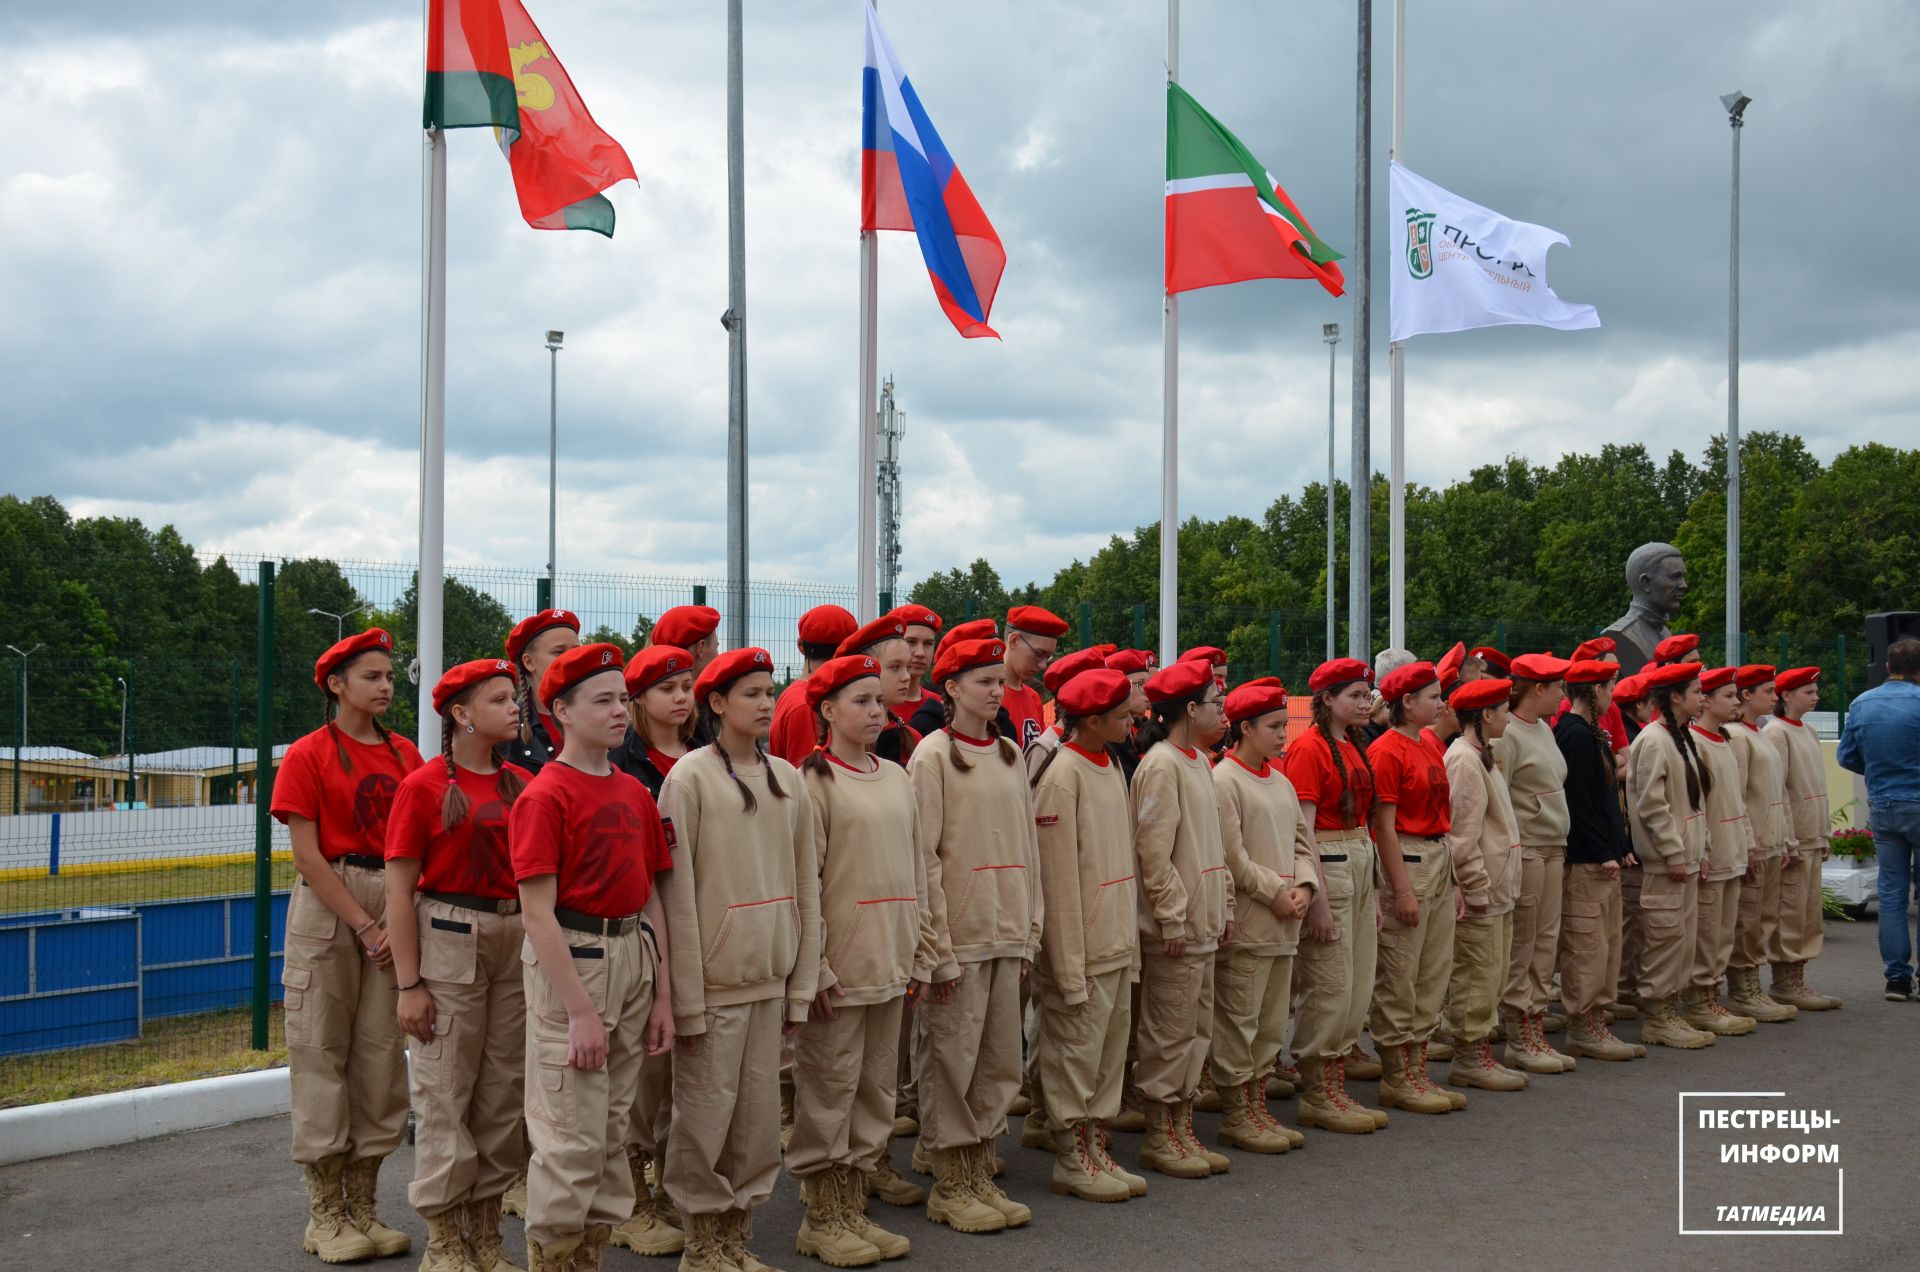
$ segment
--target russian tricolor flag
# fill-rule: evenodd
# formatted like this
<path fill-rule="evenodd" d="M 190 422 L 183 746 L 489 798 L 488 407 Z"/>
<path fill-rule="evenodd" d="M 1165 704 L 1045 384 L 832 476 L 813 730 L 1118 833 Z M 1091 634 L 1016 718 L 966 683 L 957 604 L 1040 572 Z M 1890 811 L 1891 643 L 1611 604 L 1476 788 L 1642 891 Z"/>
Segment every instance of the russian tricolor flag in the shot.
<path fill-rule="evenodd" d="M 986 324 L 1006 259 L 1001 242 L 925 112 L 868 0 L 866 4 L 866 51 L 863 81 L 862 177 L 862 230 L 910 230 L 916 233 L 938 300 L 958 331 L 965 337 L 999 336 Z"/>

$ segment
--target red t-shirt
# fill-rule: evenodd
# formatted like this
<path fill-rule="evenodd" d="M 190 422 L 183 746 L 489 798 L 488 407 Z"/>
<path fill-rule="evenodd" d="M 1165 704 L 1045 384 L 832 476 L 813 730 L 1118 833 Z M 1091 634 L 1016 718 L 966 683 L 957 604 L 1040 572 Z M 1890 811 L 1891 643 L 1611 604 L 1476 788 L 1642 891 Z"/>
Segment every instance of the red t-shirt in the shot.
<path fill-rule="evenodd" d="M 1010 718 L 1015 735 L 1014 741 L 1021 751 L 1036 741 L 1046 724 L 1040 692 L 1027 685 L 1016 685 L 1009 683 L 1004 692 L 1002 704 Z"/>
<path fill-rule="evenodd" d="M 793 682 L 778 698 L 771 724 L 768 748 L 771 753 L 797 766 L 817 745 L 814 716 L 806 699 L 806 676 Z"/>
<path fill-rule="evenodd" d="M 1434 757 L 1432 746 L 1390 728 L 1369 747 L 1378 803 L 1396 806 L 1395 827 L 1399 834 L 1431 838 L 1443 837 L 1450 829 L 1450 790 L 1443 762 Z"/>
<path fill-rule="evenodd" d="M 484 775 L 456 767 L 456 781 L 470 803 L 467 817 L 450 832 L 443 828 L 442 806 L 449 782 L 444 761 L 421 766 L 402 781 L 389 815 L 385 857 L 420 859 L 423 865 L 417 888 L 422 891 L 458 893 L 497 899 L 512 899 L 518 895 L 508 848 L 508 805 L 501 800 L 498 787 L 502 775 L 510 770 L 527 783 L 532 776 L 518 765 L 504 764 L 494 774 Z"/>
<path fill-rule="evenodd" d="M 1438 734 L 1430 727 L 1423 727 L 1420 733 L 1420 741 L 1426 745 L 1443 763 L 1448 743 L 1440 738 Z"/>
<path fill-rule="evenodd" d="M 1288 750 L 1284 758 L 1285 772 L 1302 802 L 1313 802 L 1316 806 L 1316 830 L 1334 830 L 1366 827 L 1373 795 L 1373 782 L 1359 749 L 1348 739 L 1341 739 L 1341 756 L 1346 770 L 1347 786 L 1354 794 L 1353 822 L 1343 822 L 1340 806 L 1343 788 L 1325 737 L 1318 729 L 1309 729 Z"/>
<path fill-rule="evenodd" d="M 323 727 L 291 744 L 274 779 L 270 814 L 285 824 L 295 815 L 317 823 L 319 847 L 325 859 L 332 862 L 350 854 L 384 857 L 389 811 L 402 780 L 423 763 L 419 750 L 406 738 L 389 733 L 390 748 L 385 742 L 361 743 L 340 730 Z"/>
<path fill-rule="evenodd" d="M 546 764 L 513 805 L 509 817 L 511 856 L 515 881 L 549 874 L 558 876 L 557 905 L 599 918 L 619 918 L 639 913 L 651 894 L 654 876 L 671 867 L 669 832 L 651 795 L 639 780 L 616 768 L 604 776 L 591 775 L 559 760 Z"/>

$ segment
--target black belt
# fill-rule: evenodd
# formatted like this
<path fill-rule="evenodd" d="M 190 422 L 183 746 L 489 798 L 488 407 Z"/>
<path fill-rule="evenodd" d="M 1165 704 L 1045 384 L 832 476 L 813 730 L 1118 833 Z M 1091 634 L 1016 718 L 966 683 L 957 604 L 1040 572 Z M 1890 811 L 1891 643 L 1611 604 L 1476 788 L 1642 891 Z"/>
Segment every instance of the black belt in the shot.
<path fill-rule="evenodd" d="M 604 918 L 557 907 L 554 912 L 556 920 L 562 928 L 589 934 L 611 936 L 624 935 L 644 926 L 651 933 L 651 927 L 645 924 L 641 915 L 637 914 L 616 918 Z"/>
<path fill-rule="evenodd" d="M 386 866 L 386 861 L 384 857 L 364 854 L 353 854 L 349 853 L 338 859 L 348 865 L 373 870 L 384 870 Z"/>
<path fill-rule="evenodd" d="M 1344 862 L 1348 861 L 1348 854 L 1344 853 L 1322 853 L 1319 859 L 1323 862 Z"/>
<path fill-rule="evenodd" d="M 518 914 L 520 910 L 519 899 L 502 899 L 470 894 L 424 890 L 420 893 L 429 899 L 462 908 L 488 913 L 509 916 Z"/>

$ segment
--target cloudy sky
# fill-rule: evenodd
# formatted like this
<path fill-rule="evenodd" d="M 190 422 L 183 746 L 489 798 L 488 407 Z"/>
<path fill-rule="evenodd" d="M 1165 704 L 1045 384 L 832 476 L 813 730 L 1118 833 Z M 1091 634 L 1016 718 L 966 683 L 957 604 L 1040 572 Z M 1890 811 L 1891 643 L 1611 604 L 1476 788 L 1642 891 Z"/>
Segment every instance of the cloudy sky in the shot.
<path fill-rule="evenodd" d="M 415 553 L 419 332 L 421 18 L 409 3 L 84 0 L 11 20 L 0 152 L 0 333 L 8 493 L 55 493 L 76 512 L 172 522 L 198 546 L 402 562 Z M 1541 461 L 1611 440 L 1699 451 L 1725 421 L 1728 130 L 1717 96 L 1737 88 L 1755 97 L 1743 138 L 1743 424 L 1802 432 L 1821 456 L 1868 438 L 1913 443 L 1920 420 L 1919 8 L 1893 0 L 1810 4 L 1417 0 L 1408 6 L 1406 162 L 1464 197 L 1568 234 L 1549 275 L 1562 298 L 1597 304 L 1605 328 L 1577 334 L 1515 328 L 1422 338 L 1408 347 L 1409 469 L 1416 481 L 1442 483 L 1511 451 Z M 887 0 L 882 9 L 900 59 L 1006 245 L 1008 265 L 992 318 L 1004 341 L 962 341 L 938 310 L 910 235 L 883 236 L 880 359 L 907 410 L 905 580 L 985 554 L 1013 581 L 1039 577 L 1158 513 L 1165 12 L 1154 0 Z M 723 572 L 726 406 L 725 18 L 720 0 L 531 0 L 529 8 L 600 122 L 626 146 L 642 181 L 614 188 L 618 236 L 534 232 L 520 222 L 506 164 L 485 134 L 453 135 L 449 198 L 448 557 L 536 569 L 545 559 L 547 328 L 562 328 L 560 566 L 670 575 Z M 757 577 L 847 582 L 853 566 L 861 8 L 858 0 L 749 0 L 745 40 L 753 572 Z M 1352 306 L 1309 283 L 1270 281 L 1192 294 L 1183 302 L 1183 514 L 1251 513 L 1325 472 L 1325 321 L 1352 326 Z M 1353 250 L 1354 5 L 1186 0 L 1180 79 L 1262 158 L 1330 244 Z M 1392 5 L 1376 14 L 1375 273 L 1391 249 L 1385 180 Z M 1375 454 L 1385 467 L 1385 301 L 1375 294 Z M 1343 465 L 1350 371 L 1340 348 Z"/>

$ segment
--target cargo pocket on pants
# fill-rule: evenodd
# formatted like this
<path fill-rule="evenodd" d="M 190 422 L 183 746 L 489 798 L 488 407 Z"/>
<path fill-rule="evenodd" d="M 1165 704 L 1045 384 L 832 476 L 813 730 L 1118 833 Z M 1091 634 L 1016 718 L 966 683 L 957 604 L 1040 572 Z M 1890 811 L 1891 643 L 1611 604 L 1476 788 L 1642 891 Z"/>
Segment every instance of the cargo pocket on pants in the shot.
<path fill-rule="evenodd" d="M 477 939 L 472 921 L 423 913 L 420 930 L 421 946 L 419 975 L 426 980 L 454 984 L 472 984 L 475 976 Z"/>
<path fill-rule="evenodd" d="M 410 1038 L 409 1043 L 416 1065 L 423 1063 L 437 1064 L 442 1058 L 447 1039 L 452 1030 L 452 1014 L 444 1011 L 436 1011 L 433 1023 L 431 1040 L 426 1042 Z"/>
<path fill-rule="evenodd" d="M 577 1116 L 576 1071 L 566 1063 L 566 1050 L 563 1042 L 557 1051 L 543 1044 L 537 1058 L 536 1071 L 527 1093 L 527 1115 L 557 1127 L 573 1127 Z"/>
<path fill-rule="evenodd" d="M 1600 902 L 1574 901 L 1568 903 L 1563 919 L 1563 929 L 1568 948 L 1582 955 L 1597 954 L 1603 947 L 1601 928 L 1601 906 Z"/>
<path fill-rule="evenodd" d="M 314 1005 L 310 1000 L 312 989 L 312 969 L 288 965 L 283 968 L 283 1017 L 287 1044 L 294 1046 L 310 1045 L 312 1038 L 312 1018 Z"/>
<path fill-rule="evenodd" d="M 1675 891 L 1643 891 L 1640 900 L 1640 913 L 1642 925 L 1648 931 L 1648 939 L 1662 938 L 1669 939 L 1675 936 L 1683 920 L 1682 908 L 1685 898 L 1683 893 Z"/>

